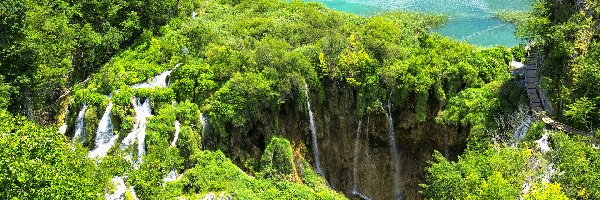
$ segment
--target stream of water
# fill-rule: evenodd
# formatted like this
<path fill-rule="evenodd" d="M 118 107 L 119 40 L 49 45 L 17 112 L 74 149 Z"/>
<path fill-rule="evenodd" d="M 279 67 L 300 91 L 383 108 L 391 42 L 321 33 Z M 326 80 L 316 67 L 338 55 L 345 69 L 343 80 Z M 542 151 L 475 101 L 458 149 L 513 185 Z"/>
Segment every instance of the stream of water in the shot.
<path fill-rule="evenodd" d="M 309 85 L 305 84 L 305 92 L 307 107 L 309 114 L 309 118 L 311 134 L 312 142 L 312 147 L 314 156 L 316 172 L 321 175 L 324 176 L 320 163 L 318 145 L 316 124 L 315 126 L 314 117 L 311 108 L 310 100 L 308 90 L 308 86 Z"/>
<path fill-rule="evenodd" d="M 388 127 L 390 146 L 391 158 L 391 162 L 393 173 L 393 179 L 395 194 L 395 199 L 403 199 L 401 178 L 400 169 L 401 165 L 399 152 L 398 151 L 394 128 L 391 108 L 391 99 L 388 99 L 387 104 L 387 109 L 386 115 Z M 390 95 L 391 97 L 391 92 Z"/>

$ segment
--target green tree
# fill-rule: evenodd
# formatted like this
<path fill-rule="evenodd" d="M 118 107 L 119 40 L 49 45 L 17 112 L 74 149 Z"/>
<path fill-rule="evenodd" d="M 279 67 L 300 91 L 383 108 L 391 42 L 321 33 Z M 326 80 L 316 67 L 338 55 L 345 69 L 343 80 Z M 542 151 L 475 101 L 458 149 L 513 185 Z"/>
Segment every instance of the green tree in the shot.
<path fill-rule="evenodd" d="M 4 146 L 0 154 L 0 186 L 4 189 L 0 190 L 0 196 L 5 198 L 30 199 L 100 199 L 105 181 L 97 179 L 97 168 L 93 162 L 87 158 L 87 152 L 79 146 L 72 149 L 66 138 L 53 129 L 41 127 L 23 117 L 16 117 L 0 109 L 0 145 Z"/>

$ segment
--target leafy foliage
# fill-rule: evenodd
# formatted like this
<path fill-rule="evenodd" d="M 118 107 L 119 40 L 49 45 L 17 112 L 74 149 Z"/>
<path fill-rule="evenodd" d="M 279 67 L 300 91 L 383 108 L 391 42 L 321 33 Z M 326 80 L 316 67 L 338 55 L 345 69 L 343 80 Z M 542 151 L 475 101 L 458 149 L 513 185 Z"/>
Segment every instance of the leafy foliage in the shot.
<path fill-rule="evenodd" d="M 0 152 L 0 184 L 3 189 L 0 193 L 3 198 L 50 199 L 58 198 L 79 199 L 99 199 L 103 185 L 102 179 L 96 179 L 97 168 L 91 160 L 87 159 L 87 152 L 79 146 L 71 149 L 70 144 L 64 136 L 59 134 L 54 130 L 38 126 L 22 117 L 15 117 L 3 110 L 0 113 L 0 144 L 3 148 Z"/>
<path fill-rule="evenodd" d="M 291 176 L 296 175 L 293 156 L 292 149 L 290 145 L 289 141 L 281 138 L 273 137 L 270 142 L 267 146 L 262 156 L 261 161 L 261 170 L 264 174 L 265 178 L 286 178 L 289 180 L 293 178 Z"/>
<path fill-rule="evenodd" d="M 555 176 L 556 182 L 560 183 L 569 198 L 588 199 L 595 199 L 600 197 L 600 184 L 596 181 L 600 176 L 600 153 L 597 148 L 595 148 L 590 144 L 596 144 L 596 142 L 593 138 L 587 137 L 570 137 L 563 133 L 556 133 L 552 136 L 555 150 L 553 154 L 557 168 L 561 173 Z"/>
<path fill-rule="evenodd" d="M 425 198 L 432 199 L 513 199 L 518 196 L 521 188 L 530 170 L 527 160 L 530 153 L 528 150 L 508 148 L 489 148 L 480 152 L 476 151 L 467 151 L 464 155 L 460 156 L 458 162 L 451 162 L 447 160 L 438 152 L 434 153 L 434 161 L 430 163 L 433 165 L 427 168 L 428 174 L 427 183 L 422 185 Z"/>

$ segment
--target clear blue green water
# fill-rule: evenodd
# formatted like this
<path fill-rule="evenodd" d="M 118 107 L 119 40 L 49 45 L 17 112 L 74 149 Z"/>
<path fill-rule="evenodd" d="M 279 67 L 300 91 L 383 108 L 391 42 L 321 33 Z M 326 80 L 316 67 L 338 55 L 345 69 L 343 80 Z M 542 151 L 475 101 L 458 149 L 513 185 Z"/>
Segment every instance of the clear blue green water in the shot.
<path fill-rule="evenodd" d="M 485 47 L 490 46 L 500 45 L 512 47 L 522 41 L 518 39 L 514 36 L 515 27 L 492 16 L 495 11 L 508 10 L 512 10 L 527 11 L 531 9 L 531 0 L 312 0 L 314 1 L 321 2 L 330 8 L 341 11 L 345 11 L 362 15 L 370 15 L 391 10 L 398 10 L 422 12 L 446 14 L 449 18 L 448 23 L 442 27 L 435 29 L 434 31 L 447 36 L 476 45 Z"/>

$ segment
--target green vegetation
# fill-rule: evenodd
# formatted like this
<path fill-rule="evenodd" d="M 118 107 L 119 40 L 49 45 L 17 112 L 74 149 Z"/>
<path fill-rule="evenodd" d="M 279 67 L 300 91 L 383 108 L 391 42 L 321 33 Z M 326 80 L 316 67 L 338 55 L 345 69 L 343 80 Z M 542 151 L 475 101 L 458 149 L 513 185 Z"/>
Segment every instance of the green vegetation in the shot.
<path fill-rule="evenodd" d="M 549 153 L 539 154 L 534 141 L 540 139 L 545 132 L 546 126 L 540 119 L 532 123 L 525 137 L 518 145 L 511 147 L 505 138 L 513 134 L 502 130 L 511 130 L 502 127 L 515 127 L 515 124 L 506 126 L 506 120 L 516 117 L 504 117 L 502 113 L 509 114 L 514 105 L 506 104 L 517 102 L 514 95 L 509 101 L 501 101 L 507 97 L 498 88 L 499 83 L 491 83 L 479 89 L 466 89 L 450 100 L 447 108 L 437 120 L 446 123 L 457 123 L 470 126 L 471 133 L 468 148 L 455 162 L 449 161 L 438 153 L 434 154 L 434 160 L 428 168 L 428 175 L 426 183 L 422 185 L 424 196 L 429 199 L 512 199 L 519 197 L 526 199 L 598 199 L 598 184 L 593 180 L 598 180 L 598 136 L 592 134 L 585 136 L 570 135 L 560 132 L 549 132 L 549 144 L 552 149 Z M 593 133 L 597 132 L 600 117 L 598 108 L 600 97 L 598 85 L 600 81 L 598 59 L 600 55 L 598 27 L 600 8 L 596 1 L 571 1 L 539 0 L 534 3 L 534 10 L 530 13 L 499 12 L 495 14 L 498 18 L 517 24 L 522 37 L 536 43 L 533 50 L 544 56 L 541 68 L 542 80 L 541 87 L 547 90 L 555 110 L 551 117 L 566 122 L 570 125 Z M 542 161 L 543 166 L 555 168 L 556 173 L 552 173 L 548 183 L 533 182 L 528 192 L 521 194 L 523 184 L 530 181 L 529 177 L 540 177 L 535 173 L 547 173 L 549 168 L 535 170 L 536 165 L 533 161 Z"/>
<path fill-rule="evenodd" d="M 546 89 L 555 110 L 555 117 L 576 127 L 584 130 L 595 131 L 600 118 L 600 111 L 596 105 L 600 105 L 600 88 L 598 83 L 600 79 L 600 65 L 599 61 L 600 47 L 598 23 L 600 14 L 598 2 L 586 0 L 577 5 L 573 2 L 559 2 L 548 0 L 540 0 L 536 3 L 530 19 L 523 25 L 519 27 L 521 36 L 536 42 L 536 50 L 542 52 L 544 56 L 542 67 L 542 87 Z"/>
<path fill-rule="evenodd" d="M 596 199 L 600 198 L 600 184 L 596 181 L 600 176 L 600 152 L 597 147 L 597 139 L 590 137 L 580 137 L 582 136 L 570 137 L 563 133 L 555 133 L 552 138 L 555 145 L 555 151 L 553 152 L 553 156 L 557 169 L 562 173 L 555 175 L 556 182 L 560 183 L 569 198 L 578 199 Z"/>
<path fill-rule="evenodd" d="M 53 129 L 41 127 L 21 117 L 16 117 L 5 111 L 0 110 L 0 144 L 3 148 L 0 152 L 0 184 L 1 190 L 0 195 L 7 198 L 28 199 L 98 199 L 103 188 L 98 186 L 105 185 L 104 179 L 99 179 L 98 169 L 91 160 L 86 158 L 87 152 L 78 145 L 73 150 L 65 137 L 59 134 Z"/>
<path fill-rule="evenodd" d="M 86 1 L 64 0 L 54 1 L 6 0 L 0 3 L 0 134 L 0 196 L 10 199 L 100 199 L 115 190 L 109 179 L 115 176 L 127 176 L 126 185 L 133 186 L 139 199 L 199 198 L 210 193 L 225 194 L 237 199 L 345 199 L 343 195 L 331 190 L 305 159 L 303 145 L 290 143 L 278 127 L 277 116 L 284 104 L 305 105 L 304 91 L 308 88 L 319 105 L 328 87 L 346 87 L 354 91 L 356 115 L 377 115 L 385 111 L 381 102 L 391 101 L 393 111 L 406 112 L 420 123 L 435 122 L 442 126 L 459 129 L 468 134 L 467 149 L 456 161 L 451 161 L 435 152 L 422 187 L 422 196 L 428 199 L 557 199 L 600 199 L 597 136 L 569 136 L 563 133 L 550 133 L 551 153 L 540 153 L 533 142 L 544 134 L 545 125 L 538 120 L 532 124 L 524 139 L 513 146 L 509 145 L 527 104 L 525 91 L 507 70 L 509 61 L 525 59 L 523 45 L 510 49 L 499 47 L 481 49 L 427 31 L 446 22 L 446 17 L 432 14 L 389 12 L 367 17 L 329 10 L 321 4 L 296 1 L 262 0 L 122 1 Z M 584 0 L 584 7 L 548 0 L 538 0 L 532 13 L 503 11 L 495 14 L 500 19 L 517 24 L 523 38 L 535 41 L 535 48 L 544 54 L 542 87 L 547 90 L 557 111 L 552 116 L 576 127 L 596 132 L 600 117 L 600 45 L 598 30 L 598 2 Z M 137 155 L 136 146 L 121 149 L 120 142 L 131 131 L 136 121 L 133 100 L 150 101 L 153 116 L 148 118 L 145 156 Z M 96 130 L 106 107 L 111 101 L 114 105 L 111 117 L 118 140 L 102 160 L 90 160 L 85 152 L 94 147 Z M 73 135 L 75 120 L 84 103 L 88 106 L 85 115 L 85 141 L 72 147 L 67 139 Z M 148 81 L 170 69 L 169 87 L 133 89 L 132 85 Z M 550 161 L 558 171 L 547 184 L 537 180 L 541 173 L 535 160 L 548 167 Z M 53 127 L 61 123 L 67 109 L 69 129 L 61 136 Z M 170 170 L 182 175 L 176 181 L 164 182 Z M 175 138 L 175 121 L 181 122 L 176 146 L 170 144 Z M 266 143 L 250 147 L 245 143 L 256 140 Z M 210 127 L 204 127 L 202 115 L 210 118 Z M 522 186 L 531 182 L 529 192 L 522 194 Z M 204 141 L 205 133 L 210 135 L 210 142 Z M 131 198 L 133 193 L 127 192 L 124 197 Z M 131 163 L 140 157 L 141 163 Z"/>

